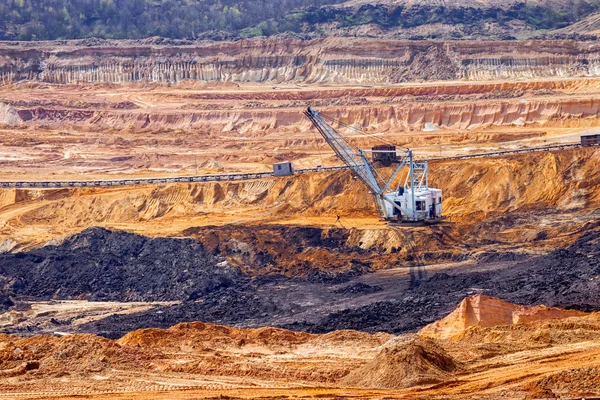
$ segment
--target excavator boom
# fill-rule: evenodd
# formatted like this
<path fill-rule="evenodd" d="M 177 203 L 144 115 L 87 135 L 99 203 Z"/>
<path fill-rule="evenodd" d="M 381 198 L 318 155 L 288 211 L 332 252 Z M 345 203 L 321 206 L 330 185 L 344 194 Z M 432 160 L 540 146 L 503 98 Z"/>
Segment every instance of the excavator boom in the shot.
<path fill-rule="evenodd" d="M 405 155 L 401 160 L 391 178 L 385 180 L 369 161 L 364 153 L 382 154 L 388 154 L 390 150 L 383 150 L 375 148 L 371 150 L 359 150 L 346 141 L 337 131 L 330 126 L 318 112 L 308 107 L 304 114 L 310 120 L 337 155 L 369 189 L 374 199 L 377 212 L 381 217 L 387 220 L 397 220 L 413 222 L 427 220 L 441 219 L 441 190 L 428 188 L 428 170 L 426 162 L 414 162 L 411 150 L 402 151 Z M 404 186 L 395 189 L 391 187 L 401 171 L 408 169 Z M 396 153 L 395 146 L 393 146 L 394 158 Z"/>
<path fill-rule="evenodd" d="M 381 194 L 382 190 L 376 178 L 372 168 L 366 157 L 358 150 L 353 147 L 337 132 L 333 128 L 327 124 L 318 112 L 308 107 L 305 114 L 321 134 L 326 141 L 338 156 L 369 188 L 373 194 Z"/>

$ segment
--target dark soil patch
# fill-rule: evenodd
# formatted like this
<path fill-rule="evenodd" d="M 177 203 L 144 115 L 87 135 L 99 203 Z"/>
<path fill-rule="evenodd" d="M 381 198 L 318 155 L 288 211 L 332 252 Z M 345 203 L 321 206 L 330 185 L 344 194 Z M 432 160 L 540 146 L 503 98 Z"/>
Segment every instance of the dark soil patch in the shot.
<path fill-rule="evenodd" d="M 14 306 L 14 302 L 11 299 L 8 294 L 1 291 L 0 292 L 0 313 L 6 312 L 10 307 Z"/>
<path fill-rule="evenodd" d="M 0 287 L 16 295 L 31 296 L 42 299 L 74 299 L 132 301 L 184 300 L 193 297 L 197 297 L 235 285 L 240 285 L 250 280 L 237 269 L 229 266 L 217 266 L 224 260 L 206 252 L 202 245 L 191 239 L 149 238 L 124 232 L 114 232 L 99 228 L 90 228 L 57 246 L 48 246 L 23 253 L 0 255 Z"/>
<path fill-rule="evenodd" d="M 399 333 L 414 331 L 429 323 L 444 317 L 465 297 L 478 293 L 494 296 L 513 303 L 529 305 L 544 304 L 548 306 L 587 311 L 600 311 L 600 232 L 596 231 L 585 235 L 568 249 L 561 249 L 543 256 L 531 257 L 525 260 L 514 262 L 507 268 L 500 268 L 483 272 L 471 272 L 449 271 L 436 274 L 423 281 L 408 290 L 400 290 L 396 298 L 367 305 L 363 307 L 350 308 L 324 316 L 314 323 L 307 322 L 284 325 L 288 328 L 319 333 L 340 329 L 355 329 L 373 332 L 380 331 Z"/>
<path fill-rule="evenodd" d="M 339 294 L 347 295 L 366 294 L 374 293 L 379 292 L 384 290 L 384 288 L 380 286 L 373 286 L 360 282 L 348 285 L 334 291 L 334 293 Z"/>
<path fill-rule="evenodd" d="M 341 287 L 339 279 L 311 279 L 310 275 L 298 278 L 280 276 L 262 276 L 251 278 L 235 268 L 224 265 L 215 245 L 208 253 L 197 241 L 186 239 L 150 239 L 126 233 L 91 229 L 58 246 L 51 246 L 25 253 L 0 256 L 0 269 L 4 285 L 19 295 L 60 298 L 82 297 L 97 300 L 111 299 L 122 300 L 182 300 L 181 304 L 157 307 L 147 312 L 125 315 L 116 315 L 73 328 L 81 332 L 95 332 L 113 338 L 135 329 L 151 327 L 165 328 L 184 321 L 200 321 L 244 327 L 274 326 L 319 333 L 342 329 L 399 333 L 412 332 L 450 313 L 464 297 L 479 293 L 526 305 L 544 304 L 548 306 L 595 311 L 600 309 L 600 230 L 590 231 L 569 248 L 557 250 L 547 255 L 524 258 L 512 254 L 486 254 L 475 266 L 457 267 L 437 272 L 396 274 L 384 273 L 360 274 L 360 268 L 342 275 L 347 283 Z M 27 331 L 11 333 L 40 333 L 35 326 L 28 326 Z"/>

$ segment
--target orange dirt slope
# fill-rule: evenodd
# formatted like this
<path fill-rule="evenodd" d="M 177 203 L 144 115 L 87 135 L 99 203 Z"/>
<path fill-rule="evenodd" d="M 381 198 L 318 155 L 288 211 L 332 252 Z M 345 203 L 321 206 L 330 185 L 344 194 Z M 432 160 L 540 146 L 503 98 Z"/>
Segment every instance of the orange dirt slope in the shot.
<path fill-rule="evenodd" d="M 462 326 L 446 325 L 446 331 L 453 341 L 405 335 L 371 334 L 349 331 L 340 331 L 322 335 L 299 333 L 273 328 L 241 329 L 202 323 L 184 323 L 165 330 L 149 329 L 132 332 L 115 341 L 88 335 L 77 335 L 61 337 L 39 336 L 28 338 L 0 335 L 0 389 L 4 398 L 12 396 L 62 398 L 77 394 L 100 398 L 136 398 L 144 393 L 147 398 L 182 398 L 227 395 L 237 398 L 247 398 L 284 395 L 290 398 L 310 398 L 320 390 L 321 398 L 334 398 L 340 394 L 341 386 L 353 398 L 446 398 L 469 398 L 473 396 L 522 398 L 543 391 L 563 396 L 600 394 L 600 388 L 594 382 L 593 373 L 600 368 L 600 315 L 555 310 L 536 314 L 534 318 L 507 325 L 505 320 L 489 317 L 485 323 L 464 330 Z M 540 307 L 527 309 L 492 298 L 474 297 L 465 299 L 447 320 L 461 313 L 466 304 L 478 305 L 478 315 L 492 315 L 499 310 L 512 310 L 522 315 Z"/>

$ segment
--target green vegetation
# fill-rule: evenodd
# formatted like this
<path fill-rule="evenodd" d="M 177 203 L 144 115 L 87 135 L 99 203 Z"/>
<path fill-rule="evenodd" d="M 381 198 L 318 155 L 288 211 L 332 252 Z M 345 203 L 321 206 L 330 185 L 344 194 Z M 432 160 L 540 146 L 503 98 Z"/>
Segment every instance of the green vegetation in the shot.
<path fill-rule="evenodd" d="M 549 1 L 541 5 L 531 6 L 527 2 L 519 3 L 510 8 L 493 7 L 485 8 L 453 8 L 441 6 L 415 5 L 408 7 L 367 4 L 358 8 L 330 6 L 344 0 L 0 0 L 0 40 L 35 40 L 88 38 L 92 37 L 112 39 L 141 38 L 156 36 L 177 39 L 213 38 L 213 39 L 267 36 L 283 33 L 308 33 L 318 36 L 322 24 L 334 24 L 340 27 L 349 27 L 372 23 L 386 29 L 415 27 L 428 24 L 463 24 L 475 28 L 488 22 L 507 24 L 511 21 L 522 21 L 535 30 L 550 30 L 564 27 L 600 10 L 600 0 L 567 0 L 559 7 Z"/>
<path fill-rule="evenodd" d="M 0 0 L 0 39 L 9 40 L 36 40 L 86 38 L 91 37 L 115 39 L 159 36 L 169 38 L 196 39 L 205 33 L 218 31 L 234 35 L 249 28 L 247 36 L 269 35 L 282 31 L 301 31 L 300 21 L 288 15 L 300 7 L 317 7 L 334 3 L 340 0 Z"/>
<path fill-rule="evenodd" d="M 384 28 L 392 28 L 396 27 L 409 28 L 430 24 L 440 23 L 452 25 L 459 24 L 474 25 L 484 22 L 496 22 L 502 24 L 517 20 L 522 21 L 534 29 L 558 29 L 573 23 L 600 9 L 600 0 L 566 0 L 565 5 L 559 8 L 551 4 L 532 6 L 527 4 L 527 2 L 519 3 L 510 8 L 491 7 L 487 8 L 453 8 L 442 6 L 430 6 L 424 5 L 407 7 L 403 6 L 364 5 L 356 10 L 342 9 L 327 13 L 322 9 L 317 10 L 313 9 L 305 13 L 304 20 L 312 22 L 337 22 L 341 26 L 352 26 L 370 23 L 375 23 Z"/>

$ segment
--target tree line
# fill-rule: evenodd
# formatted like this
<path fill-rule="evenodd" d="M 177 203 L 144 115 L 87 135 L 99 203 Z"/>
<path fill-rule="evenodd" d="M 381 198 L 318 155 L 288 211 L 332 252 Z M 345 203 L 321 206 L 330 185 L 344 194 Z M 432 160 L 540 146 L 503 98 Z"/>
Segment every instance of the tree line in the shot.
<path fill-rule="evenodd" d="M 114 39 L 136 39 L 156 36 L 175 39 L 230 39 L 272 35 L 284 33 L 308 33 L 318 36 L 320 27 L 324 24 L 334 24 L 341 27 L 348 27 L 372 23 L 387 29 L 399 27 L 409 28 L 427 24 L 463 24 L 472 26 L 490 21 L 502 24 L 519 19 L 534 29 L 545 30 L 557 29 L 571 24 L 600 9 L 600 0 L 565 0 L 560 7 L 550 0 L 543 2 L 520 2 L 509 7 L 452 7 L 421 5 L 382 5 L 375 2 L 358 7 L 331 6 L 345 0 L 0 0 L 0 40 L 37 40 L 95 38 Z"/>
<path fill-rule="evenodd" d="M 332 4 L 341 0 L 1 0 L 0 5 L 0 40 L 41 40 L 87 38 L 91 37 L 111 39 L 142 38 L 157 36 L 182 39 L 197 39 L 207 32 L 219 32 L 237 34 L 245 29 L 259 27 L 259 34 L 268 34 L 281 30 L 272 28 L 273 21 L 283 21 L 285 16 L 302 7 L 318 7 L 328 4 Z M 299 31 L 301 22 L 297 21 L 295 25 L 287 29 Z"/>

